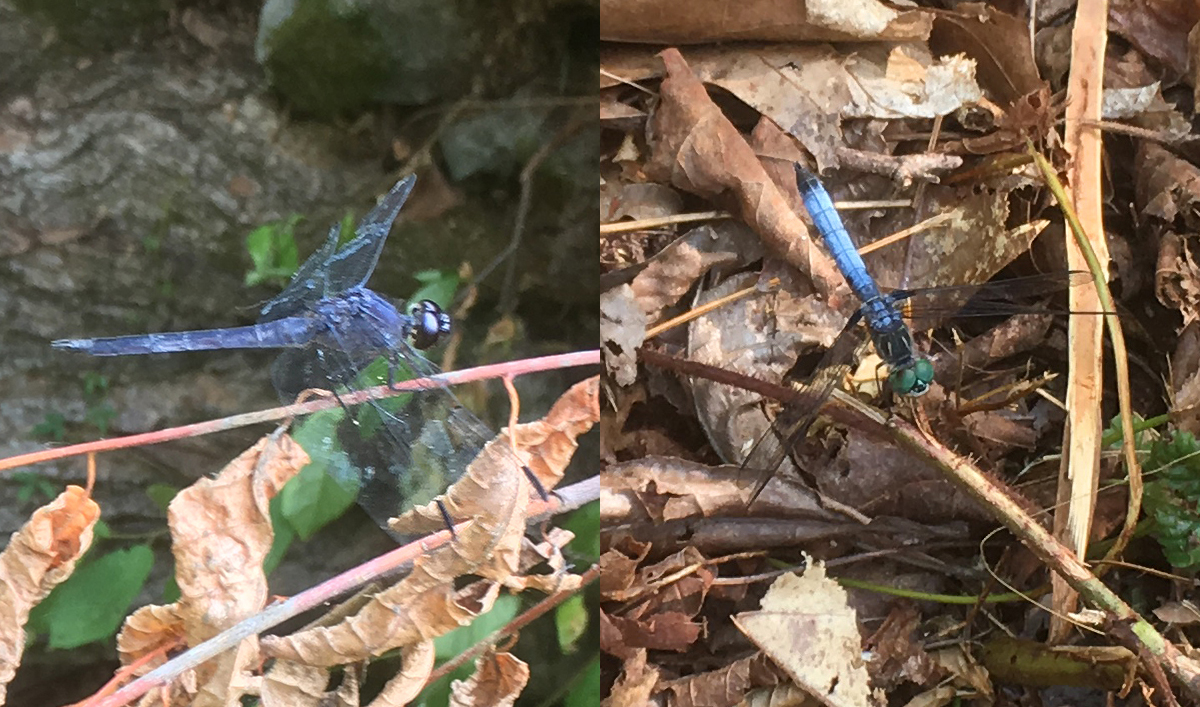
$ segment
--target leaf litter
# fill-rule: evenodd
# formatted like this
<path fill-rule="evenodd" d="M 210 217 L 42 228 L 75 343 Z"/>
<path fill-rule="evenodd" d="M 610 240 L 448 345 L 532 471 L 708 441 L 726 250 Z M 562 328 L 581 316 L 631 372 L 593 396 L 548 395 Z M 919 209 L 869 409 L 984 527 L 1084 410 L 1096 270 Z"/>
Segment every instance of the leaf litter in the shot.
<path fill-rule="evenodd" d="M 608 208 L 602 215 L 602 253 L 618 241 L 625 258 L 605 258 L 601 335 L 611 376 L 605 450 L 602 649 L 620 661 L 604 682 L 611 702 L 725 705 L 789 700 L 795 688 L 827 704 L 944 703 L 953 699 L 996 700 L 999 665 L 990 661 L 991 626 L 1036 635 L 1046 618 L 1005 584 L 1039 597 L 1049 576 L 1029 551 L 993 534 L 996 516 L 922 457 L 900 450 L 887 434 L 819 420 L 753 505 L 746 504 L 757 474 L 739 465 L 778 407 L 760 394 L 645 364 L 635 346 L 777 382 L 804 377 L 857 305 L 806 219 L 792 176 L 793 161 L 821 171 L 859 247 L 917 225 L 915 235 L 864 255 L 869 271 L 885 288 L 955 286 L 1064 268 L 1062 219 L 1024 153 L 1030 137 L 1063 169 L 1069 158 L 1057 141 L 1066 65 L 1048 51 L 1072 25 L 1039 22 L 1031 48 L 1028 19 L 986 5 L 904 11 L 915 33 L 893 42 L 867 8 L 859 20 L 833 21 L 810 3 L 811 16 L 743 24 L 759 7 L 733 18 L 701 3 L 683 16 L 641 14 L 638 4 L 614 2 L 604 16 L 601 79 L 603 145 L 601 190 L 618 205 L 622 195 L 652 194 L 656 208 L 677 217 L 673 225 L 638 226 L 651 210 Z M 1131 127 L 1109 146 L 1110 240 L 1124 311 L 1139 332 L 1134 409 L 1146 416 L 1200 405 L 1200 335 L 1195 334 L 1200 275 L 1196 262 L 1196 166 L 1171 140 L 1190 137 L 1179 74 L 1148 68 L 1171 52 L 1124 47 L 1106 60 L 1105 117 Z M 1037 315 L 983 321 L 942 317 L 930 324 L 938 385 L 924 399 L 885 403 L 979 465 L 1041 521 L 1062 499 L 1056 489 L 1065 395 L 1066 318 Z M 850 630 L 817 638 L 842 608 L 810 620 L 816 599 L 771 604 L 804 552 L 824 561 L 827 573 L 855 586 L 845 591 Z M 1125 498 L 1119 466 L 1107 463 L 1091 526 L 1099 539 L 1120 526 Z M 1167 605 L 1191 585 L 1120 570 L 1111 574 L 1119 589 Z M 745 295 L 680 327 L 648 335 L 649 327 L 735 291 Z M 1124 7 L 1121 26 L 1159 48 L 1186 44 L 1189 22 L 1152 39 Z M 756 616 L 781 639 L 767 644 L 740 619 Z M 828 658 L 846 661 L 816 679 L 800 673 Z M 1197 428 L 1196 415 L 1183 413 L 1163 436 Z M 733 220 L 691 221 L 688 214 L 727 211 Z M 1163 565 L 1152 547 L 1136 548 L 1144 564 Z M 857 666 L 865 668 L 868 688 L 853 689 Z M 821 44 L 837 31 L 859 44 Z M 877 379 L 876 364 L 863 360 L 862 379 Z M 727 236 L 740 230 L 757 238 L 750 246 Z M 860 5 L 842 4 L 838 12 L 853 19 Z M 969 294 L 942 305 L 949 315 Z M 633 40 L 669 45 L 664 51 L 638 45 Z"/>

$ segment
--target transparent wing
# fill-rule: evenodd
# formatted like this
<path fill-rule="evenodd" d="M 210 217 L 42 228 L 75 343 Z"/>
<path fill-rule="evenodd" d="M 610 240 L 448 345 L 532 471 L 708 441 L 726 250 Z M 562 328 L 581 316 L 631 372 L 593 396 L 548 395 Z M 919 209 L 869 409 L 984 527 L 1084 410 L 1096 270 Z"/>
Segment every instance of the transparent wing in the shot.
<path fill-rule="evenodd" d="M 415 175 L 409 175 L 397 183 L 359 223 L 355 230 L 356 237 L 339 250 L 337 246 L 340 235 L 340 225 L 334 225 L 324 243 L 300 268 L 284 290 L 261 309 L 260 322 L 297 314 L 322 298 L 365 285 L 376 266 L 392 225 L 411 192 L 416 180 Z"/>
<path fill-rule="evenodd" d="M 849 373 L 855 353 L 859 347 L 865 344 L 865 329 L 859 325 L 862 311 L 856 311 L 832 345 L 824 354 L 810 378 L 801 388 L 804 394 L 804 402 L 785 406 L 776 417 L 771 427 L 759 437 L 743 462 L 742 468 L 757 471 L 758 477 L 749 502 L 753 503 L 776 472 L 791 449 L 804 439 L 808 430 L 818 415 L 822 406 L 836 385 Z"/>
<path fill-rule="evenodd" d="M 336 443 L 345 454 L 358 481 L 358 504 L 386 531 L 389 519 L 414 506 L 429 503 L 456 480 L 495 434 L 459 402 L 449 388 L 443 387 L 402 394 L 391 398 L 369 401 L 349 408 L 337 428 Z M 386 383 L 392 367 L 395 381 L 440 373 L 437 367 L 409 348 L 393 352 L 389 357 L 351 352 L 332 346 L 314 346 L 284 351 L 273 367 L 272 377 L 286 401 L 305 388 L 318 387 L 332 390 L 339 395 Z M 513 464 L 520 466 L 514 455 Z"/>
<path fill-rule="evenodd" d="M 330 230 L 326 240 L 300 267 L 284 290 L 265 304 L 260 312 L 259 322 L 261 323 L 299 314 L 323 296 L 321 289 L 322 281 L 318 274 L 321 268 L 325 267 L 336 251 L 340 238 L 340 224 L 335 224 Z"/>
<path fill-rule="evenodd" d="M 970 285 L 896 290 L 886 293 L 914 324 L 916 328 L 929 328 L 950 317 L 977 316 L 1003 316 L 1017 314 L 1036 314 L 1055 313 L 1054 309 L 1034 302 L 1036 298 L 1064 291 L 1068 288 L 1091 282 L 1091 273 L 1080 271 L 1062 271 Z M 1063 315 L 1069 312 L 1059 311 Z"/>

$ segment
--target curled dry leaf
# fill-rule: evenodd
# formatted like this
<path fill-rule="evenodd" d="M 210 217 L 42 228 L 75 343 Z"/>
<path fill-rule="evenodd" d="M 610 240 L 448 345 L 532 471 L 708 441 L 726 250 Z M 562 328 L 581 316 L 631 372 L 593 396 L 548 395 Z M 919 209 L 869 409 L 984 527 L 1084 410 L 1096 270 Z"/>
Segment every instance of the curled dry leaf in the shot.
<path fill-rule="evenodd" d="M 697 281 L 716 266 L 724 266 L 733 270 L 763 258 L 762 242 L 745 225 L 732 221 L 725 221 L 715 224 L 705 224 L 693 229 L 676 239 L 645 262 L 645 268 L 635 276 L 630 284 L 636 303 L 652 321 L 663 319 L 664 310 L 675 305 L 692 292 Z"/>
<path fill-rule="evenodd" d="M 143 607 L 128 618 L 118 637 L 118 650 L 124 665 L 168 644 L 197 645 L 263 609 L 267 596 L 267 584 L 262 565 L 274 537 L 269 514 L 269 501 L 310 459 L 301 447 L 286 435 L 278 432 L 263 438 L 227 465 L 215 478 L 204 478 L 178 494 L 167 509 L 181 599 L 172 605 Z M 181 686 L 195 681 L 201 693 L 195 704 L 220 703 L 228 694 L 240 693 L 244 673 L 258 662 L 253 640 L 203 666 L 200 673 L 175 684 Z M 141 675 L 163 663 L 165 656 L 138 668 Z"/>
<path fill-rule="evenodd" d="M 647 457 L 607 467 L 604 472 L 601 500 L 602 521 L 607 524 L 659 523 L 688 518 L 711 518 L 744 515 L 755 477 L 735 466 L 714 466 L 671 457 Z M 834 519 L 834 515 L 823 509 L 810 491 L 773 478 L 751 510 L 754 514 L 779 514 Z"/>
<path fill-rule="evenodd" d="M 573 591 L 581 587 L 582 577 L 567 571 L 567 561 L 562 551 L 575 536 L 572 532 L 559 528 L 552 528 L 541 543 L 534 543 L 526 538 L 522 550 L 519 574 L 510 577 L 504 581 L 504 586 L 511 591 L 518 592 L 533 589 L 549 594 L 560 591 Z M 544 563 L 552 570 L 546 574 L 527 574 L 531 568 Z"/>
<path fill-rule="evenodd" d="M 201 642 L 261 610 L 267 597 L 267 584 L 262 565 L 273 539 L 269 508 L 270 499 L 309 462 L 309 456 L 288 435 L 266 436 L 230 463 L 214 478 L 204 478 L 178 494 L 168 507 L 168 522 L 172 537 L 178 583 L 189 646 Z"/>
<path fill-rule="evenodd" d="M 480 658 L 476 663 L 476 671 L 465 681 L 453 681 L 451 688 L 451 703 L 462 707 L 485 706 L 505 707 L 513 704 L 528 682 L 529 676 L 528 665 L 509 653 L 493 653 Z"/>
<path fill-rule="evenodd" d="M 420 569 L 420 562 L 411 575 L 393 587 L 375 596 L 357 614 L 334 626 L 309 629 L 287 637 L 263 637 L 262 648 L 269 655 L 312 665 L 328 667 L 367 659 L 397 648 L 409 649 L 469 623 L 475 618 L 491 609 L 499 593 L 499 584 L 480 579 L 458 592 L 453 587 L 453 575 L 446 581 L 439 581 Z M 440 552 L 435 555 L 445 557 L 451 553 Z"/>
<path fill-rule="evenodd" d="M 572 386 L 556 402 L 542 420 L 518 425 L 514 436 L 519 447 L 530 453 L 529 467 L 544 489 L 550 490 L 558 485 L 577 448 L 577 438 L 592 428 L 599 420 L 599 376 L 593 376 Z"/>
<path fill-rule="evenodd" d="M 371 704 L 373 706 L 384 707 L 406 705 L 413 701 L 425 687 L 436 663 L 436 650 L 433 641 L 427 641 L 408 648 L 404 651 L 401 670 L 386 684 L 384 688 Z"/>
<path fill-rule="evenodd" d="M 693 548 L 689 547 L 637 571 L 636 576 L 617 578 L 612 586 L 606 587 L 605 598 L 626 602 L 625 609 L 619 614 L 605 614 L 602 644 L 605 650 L 615 655 L 628 657 L 638 648 L 684 652 L 700 637 L 702 624 L 696 620 L 715 575 L 705 564 L 705 558 Z M 615 550 L 610 550 L 601 561 L 605 569 L 623 574 L 627 572 Z"/>
<path fill-rule="evenodd" d="M 846 285 L 832 260 L 812 239 L 806 226 L 793 210 L 779 187 L 773 182 L 754 151 L 735 127 L 709 97 L 702 82 L 694 75 L 678 50 L 668 48 L 659 55 L 666 67 L 666 77 L 660 86 L 661 101 L 650 126 L 652 157 L 646 168 L 647 176 L 658 181 L 668 181 L 678 188 L 715 200 L 728 191 L 736 202 L 742 218 L 761 236 L 768 247 L 811 278 L 817 290 L 827 297 L 845 291 Z"/>
<path fill-rule="evenodd" d="M 326 688 L 329 682 L 329 672 L 325 669 L 285 660 L 277 660 L 263 679 L 260 695 L 263 707 L 289 706 L 306 707 L 319 704 L 326 696 Z"/>
<path fill-rule="evenodd" d="M 331 691 L 327 690 L 330 679 L 329 670 L 282 660 L 277 660 L 263 679 L 260 696 L 263 707 L 326 707 L 330 705 L 351 705 L 356 706 L 360 704 L 359 687 L 361 678 L 359 665 L 347 666 L 338 687 Z"/>
<path fill-rule="evenodd" d="M 921 43 L 857 46 L 851 55 L 831 45 L 793 44 L 704 46 L 687 48 L 689 65 L 702 82 L 724 88 L 798 140 L 811 153 L 820 169 L 838 166 L 847 142 L 842 126 L 845 119 L 856 118 L 891 120 L 906 118 L 930 118 L 947 115 L 979 101 L 982 93 L 975 79 L 974 62 L 962 56 L 934 55 Z"/>
<path fill-rule="evenodd" d="M 20 662 L 26 639 L 24 627 L 31 609 L 42 601 L 52 589 L 71 575 L 78 560 L 90 546 L 94 525 L 100 515 L 100 509 L 83 488 L 71 484 L 53 501 L 34 512 L 31 518 L 12 538 L 0 557 L 0 704 L 4 700 L 7 686 Z"/>
<path fill-rule="evenodd" d="M 629 656 L 622 667 L 622 672 L 613 686 L 606 704 L 615 706 L 652 704 L 650 697 L 657 692 L 660 680 L 659 667 L 648 664 L 646 649 L 638 649 Z M 603 626 L 604 615 L 602 611 L 601 617 Z"/>
<path fill-rule="evenodd" d="M 139 670 L 139 674 L 143 674 L 166 661 L 168 651 L 186 645 L 184 621 L 180 613 L 178 604 L 170 605 L 149 605 L 140 608 L 127 617 L 118 636 L 117 647 L 123 664 L 127 665 L 146 655 L 157 652 L 161 654 L 146 667 Z"/>

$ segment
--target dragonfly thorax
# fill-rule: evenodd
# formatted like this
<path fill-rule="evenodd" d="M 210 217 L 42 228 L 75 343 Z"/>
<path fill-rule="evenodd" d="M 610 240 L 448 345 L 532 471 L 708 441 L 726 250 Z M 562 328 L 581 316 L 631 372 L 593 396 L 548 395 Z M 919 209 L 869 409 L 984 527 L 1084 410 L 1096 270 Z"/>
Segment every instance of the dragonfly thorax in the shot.
<path fill-rule="evenodd" d="M 888 379 L 893 391 L 901 396 L 917 397 L 927 392 L 934 375 L 933 365 L 926 359 L 914 356 L 915 345 L 908 328 L 897 318 L 894 325 L 887 328 L 870 328 L 871 336 L 877 352 L 891 370 Z"/>

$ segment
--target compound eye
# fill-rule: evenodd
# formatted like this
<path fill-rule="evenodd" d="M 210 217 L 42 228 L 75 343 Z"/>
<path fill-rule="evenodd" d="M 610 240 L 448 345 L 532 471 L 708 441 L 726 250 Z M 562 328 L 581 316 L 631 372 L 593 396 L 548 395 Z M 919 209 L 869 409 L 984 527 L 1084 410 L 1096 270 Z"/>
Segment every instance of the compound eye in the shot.
<path fill-rule="evenodd" d="M 901 368 L 892 372 L 888 378 L 894 393 L 904 396 L 911 395 L 913 390 L 918 384 L 916 373 L 910 368 Z"/>
<path fill-rule="evenodd" d="M 900 395 L 911 397 L 919 397 L 927 392 L 934 377 L 934 370 L 932 364 L 926 359 L 919 359 L 910 366 L 896 370 L 888 377 L 894 392 Z"/>
<path fill-rule="evenodd" d="M 435 345 L 451 331 L 451 318 L 437 304 L 430 300 L 421 300 L 414 305 L 410 311 L 413 321 L 411 340 L 413 347 L 419 349 L 426 349 Z"/>

